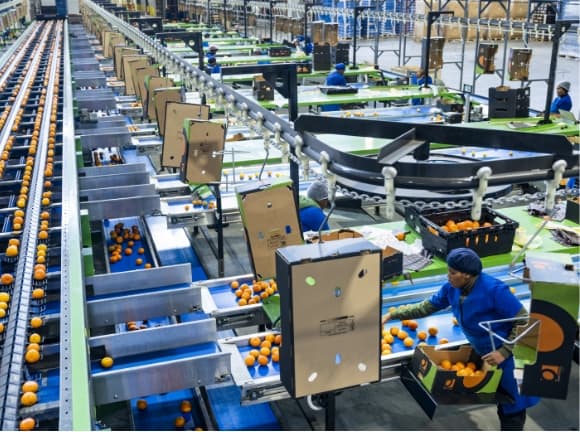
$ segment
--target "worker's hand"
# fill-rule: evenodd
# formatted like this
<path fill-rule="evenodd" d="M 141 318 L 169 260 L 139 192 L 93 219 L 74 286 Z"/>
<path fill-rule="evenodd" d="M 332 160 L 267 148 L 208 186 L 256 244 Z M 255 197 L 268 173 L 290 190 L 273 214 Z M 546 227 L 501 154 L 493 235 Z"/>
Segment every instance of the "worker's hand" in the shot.
<path fill-rule="evenodd" d="M 505 362 L 505 358 L 501 352 L 496 350 L 489 353 L 483 356 L 482 355 L 482 359 L 489 363 L 491 365 L 496 366 L 500 365 L 504 360 Z"/>
<path fill-rule="evenodd" d="M 381 324 L 383 325 L 392 318 L 391 317 L 390 311 L 382 316 Z"/>

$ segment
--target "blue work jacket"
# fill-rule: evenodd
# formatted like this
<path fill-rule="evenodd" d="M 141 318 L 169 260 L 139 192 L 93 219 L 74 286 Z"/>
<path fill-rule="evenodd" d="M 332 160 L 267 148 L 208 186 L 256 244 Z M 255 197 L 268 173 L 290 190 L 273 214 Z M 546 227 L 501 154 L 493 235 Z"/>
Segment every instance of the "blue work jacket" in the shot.
<path fill-rule="evenodd" d="M 506 284 L 499 280 L 482 272 L 477 279 L 470 293 L 461 300 L 461 291 L 448 283 L 444 284 L 440 290 L 429 299 L 430 303 L 439 310 L 450 306 L 454 315 L 457 319 L 467 339 L 479 356 L 483 356 L 493 350 L 489 333 L 479 326 L 480 322 L 512 318 L 523 308 L 522 304 L 511 292 Z M 516 401 L 512 404 L 502 404 L 503 411 L 507 414 L 518 412 L 538 403 L 540 398 L 520 395 L 514 375 L 514 360 L 512 355 L 497 367 L 503 370 L 500 386 Z M 505 339 L 509 338 L 514 322 L 493 324 L 492 328 L 494 332 Z M 499 339 L 494 338 L 496 351 L 503 345 Z"/>

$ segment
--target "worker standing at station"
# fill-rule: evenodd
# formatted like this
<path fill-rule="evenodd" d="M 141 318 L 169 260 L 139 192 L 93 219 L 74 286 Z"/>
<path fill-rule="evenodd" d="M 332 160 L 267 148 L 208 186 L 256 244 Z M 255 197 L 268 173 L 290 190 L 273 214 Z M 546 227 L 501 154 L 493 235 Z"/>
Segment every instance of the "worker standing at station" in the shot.
<path fill-rule="evenodd" d="M 211 45 L 209 48 L 207 53 L 206 54 L 207 59 L 218 56 L 217 55 L 218 47 L 214 45 Z"/>
<path fill-rule="evenodd" d="M 513 318 L 516 320 L 495 324 L 492 329 L 498 336 L 511 341 L 517 336 L 517 325 L 526 325 L 528 313 L 521 303 L 510 291 L 509 287 L 500 280 L 482 272 L 482 263 L 479 257 L 472 249 L 459 248 L 451 251 L 447 256 L 448 280 L 432 297 L 417 304 L 401 306 L 383 316 L 382 325 L 391 319 L 409 319 L 425 317 L 443 309 L 450 307 L 465 335 L 475 352 L 491 365 L 495 365 L 503 371 L 499 386 L 514 399 L 514 403 L 506 403 L 498 404 L 498 414 L 502 430 L 523 430 L 526 418 L 526 409 L 538 403 L 540 398 L 520 395 L 517 382 L 514 376 L 514 360 L 511 346 L 505 345 L 498 339 L 494 339 L 496 350 L 492 351 L 490 334 L 479 326 L 479 322 Z"/>
<path fill-rule="evenodd" d="M 425 84 L 430 85 L 434 84 L 433 83 L 431 76 L 430 76 L 426 74 L 424 69 L 419 69 L 416 76 L 416 83 L 420 88 L 425 86 Z M 422 98 L 415 98 L 411 100 L 412 105 L 420 105 L 424 103 L 424 99 Z"/>
<path fill-rule="evenodd" d="M 325 83 L 328 86 L 347 86 L 348 84 L 344 75 L 346 67 L 344 63 L 339 63 L 335 65 L 335 70 L 330 73 L 327 77 Z M 341 109 L 341 105 L 332 104 L 334 105 L 324 105 L 321 107 L 321 111 L 337 111 Z"/>
<path fill-rule="evenodd" d="M 572 100 L 569 94 L 570 87 L 571 83 L 567 81 L 563 81 L 558 84 L 556 89 L 557 95 L 553 101 L 550 107 L 550 114 L 559 114 L 559 110 L 571 111 L 572 107 Z"/>
<path fill-rule="evenodd" d="M 327 217 L 322 210 L 329 207 L 328 192 L 328 188 L 326 183 L 321 181 L 314 181 L 309 187 L 305 198 L 305 196 L 300 195 L 299 206 L 299 216 L 303 232 L 323 230 L 329 230 L 329 226 L 327 222 L 323 223 Z"/>
<path fill-rule="evenodd" d="M 221 67 L 217 62 L 217 61 L 216 57 L 210 57 L 207 62 L 206 72 L 211 75 L 212 74 L 221 72 Z"/>

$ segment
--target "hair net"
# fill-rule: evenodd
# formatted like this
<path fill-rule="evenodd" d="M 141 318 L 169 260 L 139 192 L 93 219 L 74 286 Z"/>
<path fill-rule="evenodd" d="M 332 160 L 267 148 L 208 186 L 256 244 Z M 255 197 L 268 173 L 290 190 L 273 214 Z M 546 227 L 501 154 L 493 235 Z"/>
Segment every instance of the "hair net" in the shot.
<path fill-rule="evenodd" d="M 309 187 L 307 191 L 307 197 L 317 202 L 328 198 L 328 188 L 326 183 L 321 181 L 314 181 Z"/>
<path fill-rule="evenodd" d="M 460 272 L 461 272 L 473 275 L 479 275 L 482 270 L 482 263 L 479 257 L 472 249 L 466 248 L 458 248 L 452 250 L 448 255 L 446 260 L 448 266 Z"/>

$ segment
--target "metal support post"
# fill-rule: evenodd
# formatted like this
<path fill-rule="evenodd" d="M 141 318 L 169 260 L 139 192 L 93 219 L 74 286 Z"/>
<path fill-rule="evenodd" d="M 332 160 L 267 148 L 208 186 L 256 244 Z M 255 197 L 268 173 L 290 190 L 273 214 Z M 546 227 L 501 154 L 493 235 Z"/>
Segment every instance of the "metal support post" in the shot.
<path fill-rule="evenodd" d="M 243 0 L 243 12 L 244 32 L 244 37 L 247 38 L 248 38 L 248 34 L 247 15 L 247 6 L 248 0 Z"/>
<path fill-rule="evenodd" d="M 269 5 L 270 7 L 269 12 L 270 10 L 270 14 L 269 31 L 270 43 L 273 43 L 273 26 L 274 20 L 273 11 L 273 7 L 275 3 L 275 0 L 270 0 Z"/>
<path fill-rule="evenodd" d="M 355 6 L 354 11 L 354 17 L 353 40 L 353 60 L 352 69 L 357 69 L 357 62 L 356 58 L 357 54 L 357 44 L 358 22 L 358 18 L 361 12 L 366 9 L 371 8 L 368 6 Z"/>
<path fill-rule="evenodd" d="M 224 24 L 224 31 L 226 32 L 228 31 L 227 20 L 227 0 L 224 0 L 223 2 L 223 6 Z"/>
<path fill-rule="evenodd" d="M 429 67 L 431 36 L 431 31 L 432 25 L 441 15 L 445 14 L 449 14 L 453 15 L 453 12 L 449 11 L 440 11 L 436 12 L 429 12 L 427 18 L 427 25 L 426 42 L 425 55 L 423 59 L 423 64 L 422 68 L 425 74 L 425 81 L 423 87 L 425 88 L 429 88 L 428 80 L 429 72 Z"/>
<path fill-rule="evenodd" d="M 220 187 L 219 183 L 211 185 L 216 199 L 216 209 L 217 213 L 216 218 L 215 229 L 217 234 L 218 270 L 218 277 L 223 277 L 224 275 L 225 264 L 224 261 L 224 247 L 223 224 L 223 213 L 221 196 Z"/>
<path fill-rule="evenodd" d="M 558 58 L 558 55 L 560 40 L 563 35 L 567 31 L 574 21 L 570 20 L 562 20 L 556 22 L 554 35 L 552 41 L 552 48 L 549 74 L 545 107 L 544 112 L 544 117 L 541 121 L 542 124 L 546 124 L 551 123 L 550 116 L 550 108 L 552 96 L 555 84 L 555 76 Z"/>

